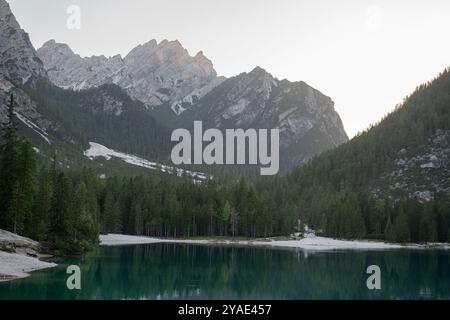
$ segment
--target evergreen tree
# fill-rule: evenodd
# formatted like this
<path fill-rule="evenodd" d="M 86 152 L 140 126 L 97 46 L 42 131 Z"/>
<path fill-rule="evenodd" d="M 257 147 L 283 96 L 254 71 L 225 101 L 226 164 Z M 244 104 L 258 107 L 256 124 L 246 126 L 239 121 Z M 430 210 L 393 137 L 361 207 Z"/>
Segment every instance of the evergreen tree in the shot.
<path fill-rule="evenodd" d="M 423 212 L 421 215 L 419 231 L 419 242 L 436 242 L 438 239 L 438 229 L 434 212 L 434 204 L 427 203 Z"/>
<path fill-rule="evenodd" d="M 410 231 L 408 221 L 407 215 L 404 209 L 404 204 L 400 203 L 397 217 L 396 218 L 393 227 L 393 234 L 394 232 L 396 242 L 402 243 L 406 243 L 411 241 L 410 235 Z"/>
<path fill-rule="evenodd" d="M 393 224 L 390 215 L 388 215 L 385 228 L 384 231 L 385 240 L 386 240 L 389 242 L 394 242 L 396 241 Z"/>
<path fill-rule="evenodd" d="M 228 225 L 230 222 L 231 217 L 232 213 L 231 206 L 228 200 L 226 200 L 222 211 L 222 219 L 224 227 L 223 234 L 223 235 L 227 235 L 228 231 Z"/>
<path fill-rule="evenodd" d="M 39 174 L 39 183 L 38 190 L 34 206 L 34 213 L 32 221 L 32 230 L 31 237 L 37 240 L 41 241 L 47 239 L 49 233 L 50 223 L 50 214 L 52 206 L 52 197 L 53 191 L 50 177 L 50 173 L 46 169 L 42 169 Z"/>
<path fill-rule="evenodd" d="M 69 209 L 71 197 L 69 181 L 66 175 L 62 172 L 53 172 L 54 178 L 54 184 L 50 217 L 51 217 L 50 221 L 49 240 L 55 248 L 60 248 L 63 250 L 71 250 L 70 240 L 71 236 L 70 215 Z"/>
<path fill-rule="evenodd" d="M 36 192 L 36 174 L 35 151 L 34 151 L 31 143 L 27 140 L 24 139 L 20 141 L 19 150 L 19 156 L 17 168 L 18 170 L 18 176 L 19 192 L 16 224 L 18 229 L 27 235 L 33 234 L 33 214 Z"/>
<path fill-rule="evenodd" d="M 2 137 L 4 143 L 1 147 L 1 159 L 0 164 L 1 168 L 0 173 L 0 227 L 16 233 L 19 231 L 21 222 L 21 212 L 19 212 L 19 189 L 18 154 L 18 147 L 17 128 L 15 122 L 15 104 L 13 95 L 11 94 L 8 103 L 8 108 L 7 121 L 3 128 Z"/>

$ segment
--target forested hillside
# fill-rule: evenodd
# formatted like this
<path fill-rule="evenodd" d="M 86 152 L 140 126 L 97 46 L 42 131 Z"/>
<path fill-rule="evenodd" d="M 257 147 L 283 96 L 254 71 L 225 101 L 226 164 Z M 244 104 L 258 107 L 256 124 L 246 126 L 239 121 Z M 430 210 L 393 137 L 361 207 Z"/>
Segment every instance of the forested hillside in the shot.
<path fill-rule="evenodd" d="M 45 81 L 41 81 L 33 87 L 25 87 L 24 90 L 37 105 L 37 111 L 55 125 L 48 130 L 59 139 L 73 144 L 84 150 L 88 147 L 88 143 L 92 141 L 129 153 L 145 156 L 151 159 L 167 158 L 170 151 L 170 132 L 154 120 L 145 109 L 142 103 L 133 100 L 118 86 L 111 84 L 100 86 L 102 87 L 77 92 L 59 88 Z"/>
<path fill-rule="evenodd" d="M 104 220 L 113 212 L 119 212 L 126 217 L 111 230 L 129 233 L 172 236 L 213 235 L 233 235 L 257 237 L 289 234 L 294 231 L 299 220 L 325 235 L 342 238 L 364 238 L 381 239 L 394 242 L 449 242 L 450 214 L 450 163 L 449 159 L 450 143 L 447 133 L 450 129 L 450 71 L 446 70 L 433 81 L 421 86 L 390 114 L 381 121 L 342 146 L 321 155 L 284 177 L 264 177 L 253 179 L 247 184 L 243 179 L 223 185 L 218 181 L 198 186 L 181 185 L 163 188 L 157 187 L 151 182 L 137 179 L 130 181 L 127 188 L 115 182 L 107 189 L 119 210 L 103 210 Z M 403 166 L 400 176 L 389 174 L 408 157 L 417 161 L 424 159 L 438 159 L 417 167 Z M 427 189 L 427 198 L 412 189 L 419 187 Z M 141 221 L 138 228 L 130 224 L 130 216 L 133 221 Z M 161 203 L 170 204 L 167 209 L 159 210 Z M 158 200 L 148 200 L 149 195 L 156 195 Z M 128 205 L 135 204 L 132 211 L 127 211 Z M 111 231 L 109 224 L 104 226 L 104 230 Z M 402 185 L 399 180 L 408 182 Z"/>
<path fill-rule="evenodd" d="M 316 228 L 321 229 L 328 235 L 346 237 L 363 237 L 384 238 L 402 242 L 413 241 L 448 241 L 450 221 L 450 182 L 450 140 L 447 133 L 450 129 L 450 70 L 445 70 L 441 75 L 431 82 L 421 86 L 390 114 L 381 121 L 345 144 L 316 158 L 306 165 L 295 170 L 288 178 L 291 192 L 290 197 L 295 198 L 301 209 L 299 214 Z M 413 170 L 404 165 L 397 175 L 389 174 L 405 162 L 406 155 L 417 161 L 424 159 L 434 159 L 440 164 L 426 163 Z M 426 189 L 428 197 L 422 198 L 420 193 L 415 193 L 410 190 L 416 186 L 420 186 Z M 441 148 L 433 147 L 433 141 L 440 141 Z M 402 185 L 398 182 L 400 178 L 408 183 Z M 424 149 L 429 153 L 423 155 Z"/>
<path fill-rule="evenodd" d="M 294 231 L 299 220 L 325 235 L 342 238 L 365 238 L 382 239 L 395 242 L 449 242 L 450 210 L 449 188 L 450 170 L 448 158 L 450 122 L 450 71 L 446 70 L 432 82 L 421 86 L 390 114 L 381 121 L 344 145 L 323 154 L 285 176 L 271 177 L 256 177 L 246 182 L 244 178 L 222 179 L 219 175 L 210 181 L 195 183 L 187 176 L 181 179 L 175 176 L 144 176 L 132 178 L 110 177 L 104 181 L 86 170 L 63 172 L 54 161 L 53 168 L 36 170 L 32 160 L 34 152 L 30 144 L 14 137 L 15 129 L 8 123 L 4 129 L 1 168 L 3 186 L 1 196 L 2 227 L 52 243 L 55 247 L 70 251 L 93 243 L 98 231 L 170 237 L 211 236 L 234 236 L 261 237 L 287 235 Z M 53 92 L 49 99 L 35 92 L 35 98 L 58 117 L 58 101 L 77 99 L 86 95 L 86 99 L 96 99 L 89 90 L 78 96 L 63 90 Z M 67 108 L 58 118 L 69 127 L 68 132 L 87 132 L 96 130 L 97 124 L 89 120 L 83 123 L 74 121 L 70 113 L 87 111 Z M 426 197 L 409 189 L 419 187 L 429 189 Z M 108 139 L 109 130 L 104 127 L 97 137 Z M 432 161 L 415 167 L 408 163 L 423 161 Z M 96 118 L 96 107 L 85 116 Z M 405 166 L 398 175 L 399 164 Z M 67 106 L 83 105 L 82 101 Z M 41 87 L 40 94 L 47 89 Z M 32 190 L 24 193 L 18 190 Z"/>
<path fill-rule="evenodd" d="M 295 231 L 299 220 L 324 235 L 342 238 L 364 238 L 381 239 L 394 242 L 449 242 L 450 202 L 449 193 L 445 186 L 450 179 L 449 163 L 445 151 L 449 144 L 445 133 L 450 130 L 450 72 L 447 70 L 431 83 L 421 86 L 387 117 L 349 142 L 312 160 L 286 176 L 243 178 L 224 179 L 220 176 L 202 183 L 194 183 L 190 177 L 163 176 L 113 177 L 103 180 L 86 171 L 64 173 L 58 169 L 41 169 L 38 178 L 17 178 L 18 187 L 37 191 L 30 205 L 15 211 L 9 211 L 3 203 L 4 212 L 18 212 L 19 220 L 6 213 L 2 217 L 8 219 L 7 228 L 40 237 L 64 247 L 67 243 L 72 244 L 86 236 L 90 238 L 96 231 L 167 237 L 218 236 L 237 236 L 254 237 L 285 236 Z M 408 154 L 411 159 L 422 159 L 424 150 L 432 152 L 439 165 L 423 165 L 412 173 L 405 168 L 402 179 L 415 179 L 420 181 L 410 181 L 408 186 L 421 185 L 434 187 L 431 197 L 424 198 L 400 186 L 393 191 L 392 185 L 399 176 L 385 175 L 398 167 L 399 158 Z M 8 147 L 7 142 L 2 149 L 2 175 L 8 175 Z M 53 224 L 55 215 L 66 222 L 58 232 L 54 232 L 61 224 Z M 41 221 L 49 221 L 41 226 L 31 223 L 34 214 Z M 435 136 L 440 136 L 440 149 L 434 148 Z M 28 230 L 27 226 L 43 228 L 44 232 Z M 21 186 L 19 181 L 37 181 L 30 185 Z M 7 187 L 2 194 L 2 199 L 16 199 L 5 194 Z M 26 152 L 33 154 L 29 146 Z"/>
<path fill-rule="evenodd" d="M 450 71 L 446 70 L 432 82 L 421 86 L 388 116 L 349 142 L 316 158 L 283 177 L 262 177 L 253 179 L 249 182 L 234 180 L 223 185 L 219 179 L 196 187 L 187 182 L 172 186 L 143 180 L 139 178 L 120 183 L 116 180 L 109 181 L 110 187 L 106 188 L 103 221 L 116 221 L 112 224 L 103 224 L 104 231 L 170 236 L 215 235 L 232 235 L 256 237 L 286 235 L 294 231 L 299 219 L 324 235 L 342 238 L 364 238 L 381 239 L 394 242 L 446 242 L 450 240 L 450 189 L 448 185 L 450 178 L 450 140 L 446 132 L 450 131 Z M 425 163 L 418 167 L 404 165 L 400 175 L 389 174 L 402 163 L 407 163 L 407 156 L 415 161 L 433 159 L 431 163 Z M 427 198 L 412 189 L 419 187 L 427 189 Z M 111 220 L 111 216 L 122 218 Z"/>
<path fill-rule="evenodd" d="M 17 124 L 14 111 L 14 99 L 11 95 L 8 105 L 8 120 L 2 129 L 0 152 L 0 228 L 39 240 L 46 244 L 48 248 L 63 253 L 78 253 L 89 249 L 98 242 L 98 234 L 99 228 L 97 222 L 98 208 L 96 196 L 98 187 L 98 179 L 91 172 L 83 171 L 70 173 L 61 171 L 54 162 L 50 168 L 43 167 L 38 170 L 36 165 L 35 152 L 31 144 L 28 140 L 17 135 Z"/>

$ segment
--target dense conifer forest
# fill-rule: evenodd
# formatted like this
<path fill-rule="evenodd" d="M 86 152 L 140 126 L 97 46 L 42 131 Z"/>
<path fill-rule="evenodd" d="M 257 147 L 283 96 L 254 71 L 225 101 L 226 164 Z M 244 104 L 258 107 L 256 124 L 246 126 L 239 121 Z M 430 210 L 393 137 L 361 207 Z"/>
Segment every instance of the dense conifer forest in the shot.
<path fill-rule="evenodd" d="M 346 239 L 369 238 L 403 243 L 410 242 L 448 242 L 450 238 L 450 200 L 447 193 L 435 194 L 433 199 L 426 201 L 406 195 L 395 197 L 388 192 L 374 193 L 371 187 L 377 185 L 378 178 L 391 167 L 400 148 L 415 150 L 437 131 L 450 129 L 450 71 L 446 70 L 434 81 L 420 87 L 380 123 L 368 129 L 349 142 L 316 158 L 285 176 L 271 177 L 249 177 L 249 173 L 222 180 L 221 175 L 200 183 L 188 176 L 180 177 L 173 175 L 119 176 L 102 179 L 88 169 L 64 170 L 58 167 L 56 159 L 38 169 L 32 144 L 17 135 L 13 96 L 9 100 L 8 119 L 2 130 L 0 160 L 0 227 L 38 240 L 57 250 L 67 253 L 83 252 L 98 243 L 98 233 L 120 233 L 164 237 L 198 237 L 205 236 L 260 237 L 286 236 L 298 230 L 299 223 L 310 226 L 323 235 Z"/>

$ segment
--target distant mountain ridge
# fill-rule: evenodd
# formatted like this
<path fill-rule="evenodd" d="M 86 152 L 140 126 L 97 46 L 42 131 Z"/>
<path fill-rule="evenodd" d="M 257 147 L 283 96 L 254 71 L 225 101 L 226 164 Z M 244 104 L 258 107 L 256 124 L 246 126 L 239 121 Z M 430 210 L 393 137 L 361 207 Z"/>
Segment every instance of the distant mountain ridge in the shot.
<path fill-rule="evenodd" d="M 201 51 L 192 57 L 178 41 L 163 40 L 159 43 L 152 40 L 131 50 L 129 54 L 123 58 L 119 55 L 109 58 L 102 56 L 83 58 L 73 52 L 68 45 L 49 40 L 37 52 L 33 47 L 26 32 L 21 29 L 5 0 L 0 0 L 1 13 L 3 18 L 0 24 L 0 49 L 2 60 L 0 64 L 0 120 L 4 119 L 6 108 L 6 97 L 12 93 L 16 96 L 18 114 L 21 121 L 36 138 L 36 143 L 61 142 L 81 151 L 93 140 L 117 151 L 135 154 L 150 159 L 167 159 L 170 152 L 170 129 L 190 126 L 194 120 L 204 121 L 205 126 L 221 128 L 258 128 L 281 129 L 281 169 L 289 169 L 308 160 L 317 154 L 334 147 L 348 140 L 341 121 L 330 98 L 303 82 L 291 82 L 277 79 L 261 68 L 230 78 L 218 77 L 212 63 Z"/>
<path fill-rule="evenodd" d="M 348 141 L 341 119 L 334 109 L 334 103 L 330 98 L 303 82 L 291 82 L 287 80 L 279 80 L 260 67 L 229 79 L 218 77 L 211 61 L 200 52 L 192 58 L 178 41 L 163 41 L 158 44 L 154 39 L 135 48 L 124 58 L 118 55 L 110 58 L 99 56 L 83 58 L 76 54 L 66 45 L 49 40 L 38 51 L 52 82 L 59 87 L 77 90 L 97 87 L 106 83 L 113 83 L 123 88 L 131 97 L 144 103 L 152 115 L 162 123 L 173 128 L 192 126 L 193 120 L 202 120 L 205 126 L 219 128 L 279 128 L 281 133 L 281 153 L 282 165 L 285 169 L 303 163 L 317 154 Z"/>
<path fill-rule="evenodd" d="M 158 44 L 156 40 L 152 40 L 133 49 L 123 59 L 119 54 L 108 59 L 104 56 L 95 56 L 83 58 L 73 52 L 68 45 L 50 40 L 45 43 L 37 52 L 46 67 L 50 80 L 59 87 L 75 90 L 88 89 L 110 83 L 116 84 L 123 88 L 132 98 L 139 100 L 150 107 L 158 106 L 166 103 L 171 104 L 204 87 L 210 87 L 211 83 L 220 83 L 212 63 L 201 51 L 192 57 L 182 46 L 178 41 L 163 40 Z"/>

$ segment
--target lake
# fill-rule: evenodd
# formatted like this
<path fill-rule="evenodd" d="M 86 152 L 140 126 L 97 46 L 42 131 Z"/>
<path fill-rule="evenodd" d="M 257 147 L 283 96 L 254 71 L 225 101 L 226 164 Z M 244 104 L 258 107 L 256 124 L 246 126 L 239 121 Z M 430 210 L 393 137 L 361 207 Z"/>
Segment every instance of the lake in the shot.
<path fill-rule="evenodd" d="M 34 272 L 30 277 L 0 284 L 0 299 L 275 299 L 450 299 L 450 251 L 442 250 L 339 251 L 313 252 L 297 249 L 267 248 L 243 246 L 223 246 L 162 243 L 110 247 L 100 247 L 83 257 L 53 259 L 60 265 L 56 268 Z M 79 265 L 81 269 L 81 290 L 68 291 L 66 284 L 67 276 L 66 271 L 67 265 Z M 378 265 L 381 270 L 381 290 L 367 290 L 366 281 L 369 276 L 366 272 L 368 265 Z"/>

